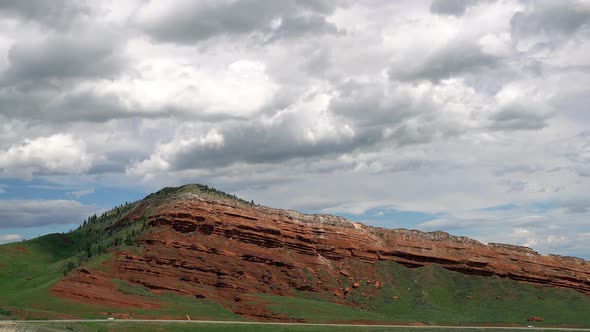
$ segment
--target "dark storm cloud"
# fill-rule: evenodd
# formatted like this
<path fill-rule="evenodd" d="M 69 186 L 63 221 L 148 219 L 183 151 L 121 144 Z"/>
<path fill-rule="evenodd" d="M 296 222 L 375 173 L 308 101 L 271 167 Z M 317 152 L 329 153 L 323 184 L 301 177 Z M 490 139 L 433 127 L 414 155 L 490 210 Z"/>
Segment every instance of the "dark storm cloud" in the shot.
<path fill-rule="evenodd" d="M 46 120 L 55 119 L 59 121 L 71 121 L 82 120 L 92 122 L 102 122 L 117 118 L 130 117 L 137 114 L 127 111 L 122 104 L 122 101 L 115 95 L 106 94 L 102 95 L 97 94 L 92 91 L 83 91 L 69 94 L 60 99 L 50 108 L 43 107 L 38 115 L 43 117 L 43 113 L 46 112 Z"/>
<path fill-rule="evenodd" d="M 0 16 L 11 17 L 15 17 L 27 22 L 35 22 L 50 28 L 66 28 L 79 16 L 85 14 L 89 14 L 90 10 L 83 1 L 55 0 L 37 0 L 33 1 L 25 0 L 0 0 Z"/>
<path fill-rule="evenodd" d="M 281 24 L 272 34 L 270 41 L 301 36 L 308 34 L 320 34 L 324 33 L 329 34 L 338 34 L 340 32 L 336 26 L 326 21 L 326 17 L 319 15 L 303 15 L 301 16 L 293 16 L 291 17 L 287 16 L 282 19 Z"/>
<path fill-rule="evenodd" d="M 122 161 L 120 160 L 107 160 L 106 162 L 98 163 L 87 170 L 87 174 L 92 175 L 97 175 L 111 173 L 124 173 L 126 169 L 126 165 L 130 162 L 129 158 Z M 146 156 L 141 156 L 144 157 Z"/>
<path fill-rule="evenodd" d="M 35 123 L 55 124 L 79 121 L 94 122 L 104 122 L 112 119 L 139 116 L 137 112 L 128 111 L 121 103 L 120 99 L 113 95 L 99 95 L 92 91 L 83 91 L 60 93 L 59 89 L 49 88 L 38 88 L 34 90 L 29 90 L 13 88 L 0 89 L 0 114 L 13 119 L 26 120 Z"/>
<path fill-rule="evenodd" d="M 337 6 L 345 4 L 343 2 L 312 0 L 301 1 L 295 0 L 280 1 L 266 0 L 241 0 L 233 1 L 193 2 L 177 6 L 175 11 L 162 16 L 145 19 L 139 18 L 139 23 L 149 36 L 159 41 L 178 43 L 194 43 L 217 36 L 234 34 L 245 35 L 256 32 L 269 36 L 271 40 L 302 35 L 309 33 L 333 33 L 337 31 L 336 27 L 325 20 L 325 15 L 331 13 Z M 280 25 L 274 31 L 271 26 L 274 20 Z"/>
<path fill-rule="evenodd" d="M 381 127 L 384 125 L 399 123 L 407 118 L 432 111 L 435 107 L 429 98 L 415 98 L 405 89 L 396 86 L 386 87 L 379 82 L 371 83 L 364 83 L 353 81 L 349 81 L 337 87 L 338 94 L 330 103 L 330 110 L 335 114 L 351 120 L 356 124 L 364 127 L 377 126 Z"/>
<path fill-rule="evenodd" d="M 52 81 L 45 84 L 41 82 L 33 82 L 16 87 L 0 87 L 0 114 L 9 119 L 27 121 L 32 124 L 41 125 L 50 125 L 54 127 L 59 124 L 66 125 L 73 122 L 82 122 L 99 123 L 130 118 L 145 119 L 155 119 L 173 117 L 194 121 L 199 121 L 215 123 L 233 119 L 245 119 L 240 116 L 228 114 L 206 114 L 172 104 L 155 107 L 143 108 L 128 102 L 119 94 L 107 92 L 100 92 L 93 88 L 83 89 L 75 89 L 77 81 L 73 81 L 71 89 L 68 84 L 54 85 Z"/>
<path fill-rule="evenodd" d="M 441 131 L 427 124 L 417 127 L 403 124 L 396 129 L 390 137 L 384 138 L 380 129 L 361 129 L 353 136 L 343 136 L 326 139 L 316 142 L 305 141 L 300 137 L 295 137 L 286 133 L 289 129 L 279 126 L 272 128 L 265 128 L 257 123 L 245 126 L 235 127 L 226 127 L 222 132 L 224 139 L 223 145 L 213 146 L 194 144 L 187 145 L 161 157 L 170 165 L 170 170 L 178 171 L 196 169 L 212 169 L 240 163 L 245 165 L 258 164 L 279 165 L 286 161 L 302 159 L 307 161 L 318 160 L 325 158 L 331 159 L 335 156 L 377 146 L 386 143 L 400 146 L 414 144 L 426 143 L 439 136 Z M 167 145 L 173 147 L 179 145 L 174 141 Z M 332 167 L 341 168 L 349 168 L 341 164 Z M 320 168 L 313 171 L 321 172 Z"/>
<path fill-rule="evenodd" d="M 546 122 L 550 115 L 549 113 L 534 109 L 539 106 L 532 105 L 520 104 L 516 103 L 505 107 L 490 116 L 489 118 L 492 122 L 491 129 L 500 130 L 538 130 L 542 129 L 547 125 Z"/>
<path fill-rule="evenodd" d="M 0 200 L 0 229 L 4 228 L 27 227 L 37 227 L 47 225 L 52 225 L 80 223 L 97 208 L 84 205 L 76 201 L 68 200 Z"/>
<path fill-rule="evenodd" d="M 126 112 L 119 98 L 112 94 L 97 92 L 95 88 L 80 88 L 84 82 L 117 78 L 126 68 L 128 64 L 127 59 L 122 54 L 123 42 L 115 35 L 103 32 L 95 33 L 68 34 L 63 36 L 52 36 L 37 42 L 20 42 L 12 46 L 7 54 L 8 66 L 0 75 L 0 114 L 10 118 L 51 123 L 67 121 L 82 121 L 103 122 L 113 118 L 133 116 L 133 112 Z"/>
<path fill-rule="evenodd" d="M 196 144 L 175 152 L 168 161 L 175 170 L 215 167 L 219 167 L 239 162 L 254 163 L 278 163 L 288 160 L 299 158 L 310 158 L 331 155 L 350 151 L 357 146 L 367 144 L 368 137 L 343 137 L 328 139 L 313 143 L 294 136 L 293 128 L 288 128 L 288 122 L 267 128 L 257 123 L 251 124 L 225 128 L 222 132 L 224 136 L 224 146 L 205 146 Z M 302 132 L 306 129 L 302 128 Z"/>
<path fill-rule="evenodd" d="M 89 35 L 75 35 L 51 37 L 40 42 L 23 42 L 15 44 L 8 52 L 9 67 L 1 74 L 3 86 L 26 82 L 39 83 L 38 81 L 89 78 L 111 78 L 124 68 L 125 62 L 123 57 L 120 53 L 121 45 L 115 35 L 102 35 L 93 34 Z"/>
<path fill-rule="evenodd" d="M 426 143 L 438 137 L 451 135 L 455 134 L 456 129 L 452 123 L 443 123 L 436 117 L 436 111 L 442 112 L 429 95 L 418 97 L 412 94 L 409 88 L 393 84 L 385 86 L 377 83 L 369 83 L 347 82 L 339 87 L 337 96 L 330 101 L 329 109 L 336 115 L 344 118 L 354 125 L 355 130 L 365 137 L 370 137 L 369 142 L 374 143 L 387 141 L 398 146 Z"/>
<path fill-rule="evenodd" d="M 473 43 L 452 42 L 434 51 L 421 61 L 416 60 L 409 64 L 407 63 L 394 64 L 389 71 L 389 75 L 392 80 L 411 81 L 420 81 L 427 80 L 435 83 L 455 76 L 473 73 L 486 69 L 498 67 L 500 59 L 498 57 L 484 53 L 478 45 Z"/>
<path fill-rule="evenodd" d="M 218 144 L 203 144 L 202 139 L 186 144 L 187 140 L 201 135 L 195 134 L 172 141 L 166 145 L 168 152 L 158 155 L 174 170 L 201 169 L 224 166 L 237 163 L 270 164 L 279 164 L 288 160 L 299 159 L 330 158 L 330 156 L 378 147 L 384 144 L 391 146 L 400 146 L 427 143 L 438 138 L 462 134 L 454 123 L 440 123 L 435 111 L 436 107 L 430 99 L 415 99 L 402 89 L 393 91 L 387 95 L 383 95 L 384 87 L 380 84 L 364 84 L 350 82 L 342 86 L 338 97 L 332 100 L 323 112 L 329 116 L 328 122 L 336 129 L 328 133 L 314 133 L 316 123 L 311 115 L 303 116 L 297 112 L 284 112 L 270 125 L 260 121 L 254 121 L 223 126 L 218 131 L 224 140 Z M 311 136 L 318 135 L 318 139 L 308 139 L 307 134 L 311 132 Z"/>
<path fill-rule="evenodd" d="M 102 154 L 100 159 L 94 162 L 87 172 L 89 174 L 97 175 L 111 173 L 125 173 L 126 168 L 131 162 L 148 158 L 149 158 L 150 152 L 139 151 L 132 149 L 123 149 L 125 150 L 113 151 Z"/>
<path fill-rule="evenodd" d="M 533 1 L 526 11 L 515 13 L 510 22 L 512 35 L 516 38 L 520 38 L 543 34 L 555 37 L 572 34 L 590 23 L 590 5 L 588 2 L 576 1 L 563 1 L 544 0 L 540 1 Z"/>
<path fill-rule="evenodd" d="M 430 7 L 430 11 L 433 13 L 446 15 L 461 16 L 464 14 L 467 8 L 476 4 L 479 0 L 433 0 Z"/>
<path fill-rule="evenodd" d="M 174 170 L 201 169 L 224 166 L 236 163 L 272 164 L 300 158 L 322 158 L 366 149 L 379 148 L 384 145 L 401 147 L 406 145 L 425 144 L 437 139 L 461 135 L 464 131 L 462 125 L 451 120 L 442 120 L 445 116 L 441 104 L 437 104 L 430 93 L 416 94 L 411 85 L 403 85 L 388 81 L 362 82 L 352 80 L 335 87 L 333 92 L 334 96 L 321 113 L 305 114 L 287 109 L 276 116 L 271 124 L 266 120 L 262 121 L 235 122 L 217 127 L 216 134 L 223 138 L 216 144 L 205 144 L 203 139 L 194 139 L 204 136 L 202 131 L 177 138 L 166 144 L 165 152 L 156 155 L 164 161 Z M 327 126 L 333 126 L 333 130 L 322 133 L 315 133 L 317 121 L 313 117 L 325 115 L 325 119 Z M 319 138 L 308 139 L 308 133 Z M 320 131 L 325 127 L 319 125 Z"/>

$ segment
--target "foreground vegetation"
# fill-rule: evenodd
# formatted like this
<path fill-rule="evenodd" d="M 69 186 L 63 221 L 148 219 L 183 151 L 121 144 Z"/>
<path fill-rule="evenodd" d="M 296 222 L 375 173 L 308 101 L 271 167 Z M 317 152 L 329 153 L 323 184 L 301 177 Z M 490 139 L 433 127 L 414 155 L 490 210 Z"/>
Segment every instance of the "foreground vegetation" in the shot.
<path fill-rule="evenodd" d="M 206 332 L 422 332 L 426 331 L 437 332 L 455 332 L 458 330 L 453 328 L 387 327 L 368 327 L 314 326 L 307 326 L 249 325 L 204 324 L 162 323 L 114 323 L 71 323 L 31 324 L 27 326 L 34 328 L 29 332 L 54 332 L 58 331 L 89 332 L 108 332 L 112 331 L 123 332 L 191 332 L 196 330 Z M 498 329 L 494 328 L 476 329 L 471 329 L 467 328 L 459 330 L 465 332 L 509 332 L 520 331 L 517 329 Z M 557 330 L 543 330 L 549 332 L 557 332 Z"/>

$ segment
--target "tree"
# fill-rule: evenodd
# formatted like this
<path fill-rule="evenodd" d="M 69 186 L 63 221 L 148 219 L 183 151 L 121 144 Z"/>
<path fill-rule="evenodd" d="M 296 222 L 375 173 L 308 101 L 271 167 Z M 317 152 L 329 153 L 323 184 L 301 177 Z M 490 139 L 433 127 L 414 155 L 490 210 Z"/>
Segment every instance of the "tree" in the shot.
<path fill-rule="evenodd" d="M 91 256 L 92 258 L 92 251 L 90 246 L 89 245 L 86 249 L 85 255 L 88 260 Z"/>
<path fill-rule="evenodd" d="M 69 260 L 66 266 L 63 274 L 64 276 L 68 274 L 68 273 L 76 268 L 76 264 L 74 262 L 70 261 Z"/>

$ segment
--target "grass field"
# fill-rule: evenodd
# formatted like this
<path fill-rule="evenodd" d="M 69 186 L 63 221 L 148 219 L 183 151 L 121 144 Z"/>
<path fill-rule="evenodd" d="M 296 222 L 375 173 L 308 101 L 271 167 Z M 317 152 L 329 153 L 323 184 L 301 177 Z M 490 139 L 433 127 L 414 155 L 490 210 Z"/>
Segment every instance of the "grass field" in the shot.
<path fill-rule="evenodd" d="M 447 328 L 415 327 L 354 327 L 332 326 L 297 326 L 261 325 L 201 324 L 165 323 L 154 323 L 106 322 L 104 323 L 39 323 L 20 325 L 20 330 L 9 330 L 3 331 L 0 326 L 0 332 L 66 332 L 70 331 L 77 332 L 186 332 L 193 331 L 216 332 L 312 332 L 411 332 L 423 332 L 427 331 L 436 332 L 454 332 L 459 330 L 451 327 Z M 521 331 L 520 329 L 474 328 L 462 328 L 459 331 L 468 332 L 508 332 Z M 542 331 L 552 332 L 563 331 L 565 330 L 552 330 L 548 329 Z"/>
<path fill-rule="evenodd" d="M 476 324 L 526 324 L 527 318 L 534 316 L 543 317 L 545 321 L 534 324 L 541 326 L 558 326 L 562 324 L 584 327 L 590 326 L 590 297 L 572 290 L 541 287 L 496 277 L 470 276 L 447 270 L 435 265 L 414 269 L 410 269 L 392 262 L 382 262 L 377 265 L 379 280 L 385 281 L 385 286 L 376 292 L 374 285 L 363 283 L 358 289 L 352 290 L 346 299 L 352 303 L 356 303 L 354 307 L 332 303 L 321 299 L 312 293 L 302 293 L 297 297 L 286 297 L 267 295 L 257 295 L 261 303 L 265 303 L 272 312 L 315 323 L 370 321 L 389 322 L 423 322 L 431 325 Z"/>
<path fill-rule="evenodd" d="M 114 322 L 110 323 L 51 323 L 29 324 L 25 327 L 27 332 L 66 332 L 70 331 L 77 332 L 167 332 L 186 332 L 193 331 L 216 332 L 311 332 L 413 332 L 423 332 L 427 331 L 436 332 L 454 332 L 458 330 L 454 328 L 432 328 L 410 327 L 374 327 L 310 326 L 246 325 L 206 324 L 159 323 L 121 323 Z M 468 332 L 505 332 L 522 331 L 517 329 L 504 329 L 488 328 L 480 329 L 463 328 L 459 331 Z M 559 330 L 543 330 L 549 332 L 556 332 Z M 11 331 L 0 331 L 1 332 L 13 332 Z"/>
<path fill-rule="evenodd" d="M 429 323 L 453 324 L 458 322 L 465 323 L 519 323 L 532 316 L 539 316 L 545 318 L 545 324 L 559 324 L 564 322 L 584 326 L 590 326 L 590 297 L 569 289 L 547 288 L 496 277 L 471 276 L 447 270 L 435 265 L 417 269 L 408 269 L 392 262 L 384 262 L 378 265 L 378 271 L 386 286 L 373 297 L 369 298 L 360 297 L 356 299 L 362 306 L 373 308 L 373 312 L 389 316 L 393 315 L 402 320 L 417 320 Z M 361 285 L 360 290 L 362 292 L 366 285 Z M 400 298 L 393 301 L 394 295 Z"/>
<path fill-rule="evenodd" d="M 57 314 L 71 311 L 75 313 L 80 306 L 55 299 L 51 295 L 49 290 L 51 286 L 62 277 L 67 258 L 73 256 L 76 252 L 75 248 L 60 234 L 51 235 L 20 243 L 16 243 L 0 246 L 0 265 L 4 268 L 0 269 L 0 285 L 4 291 L 0 299 L 0 308 L 4 307 L 1 312 L 5 316 L 10 316 L 12 310 L 5 307 L 16 308 L 22 318 L 35 317 L 41 318 L 53 316 Z"/>

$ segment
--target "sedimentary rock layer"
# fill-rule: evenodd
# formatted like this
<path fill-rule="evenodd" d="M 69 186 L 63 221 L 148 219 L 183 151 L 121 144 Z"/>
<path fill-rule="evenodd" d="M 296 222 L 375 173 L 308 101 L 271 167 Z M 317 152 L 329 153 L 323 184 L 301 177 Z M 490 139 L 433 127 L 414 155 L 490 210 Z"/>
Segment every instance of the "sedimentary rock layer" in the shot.
<path fill-rule="evenodd" d="M 296 290 L 316 292 L 330 296 L 332 301 L 339 301 L 348 291 L 341 286 L 341 277 L 354 281 L 365 280 L 371 282 L 378 288 L 381 283 L 376 279 L 374 267 L 378 261 L 394 261 L 409 267 L 437 264 L 447 269 L 471 275 L 497 276 L 545 286 L 569 288 L 590 295 L 590 264 L 582 259 L 552 255 L 543 256 L 528 248 L 502 244 L 484 244 L 468 238 L 453 236 L 443 232 L 428 233 L 412 230 L 374 228 L 329 215 L 306 215 L 295 212 L 256 206 L 194 194 L 185 194 L 165 199 L 146 199 L 120 223 L 147 218 L 151 229 L 137 240 L 138 250 L 117 251 L 109 267 L 111 276 L 135 284 L 140 284 L 157 292 L 170 291 L 197 297 L 213 299 L 229 307 L 236 313 L 253 316 L 261 314 L 241 299 L 244 294 L 257 293 L 292 295 Z M 104 304 L 125 305 L 127 300 L 110 297 L 100 290 L 109 288 L 106 277 L 92 277 L 92 271 L 82 270 L 59 282 L 53 289 L 55 294 L 81 300 L 101 301 L 102 292 Z"/>

